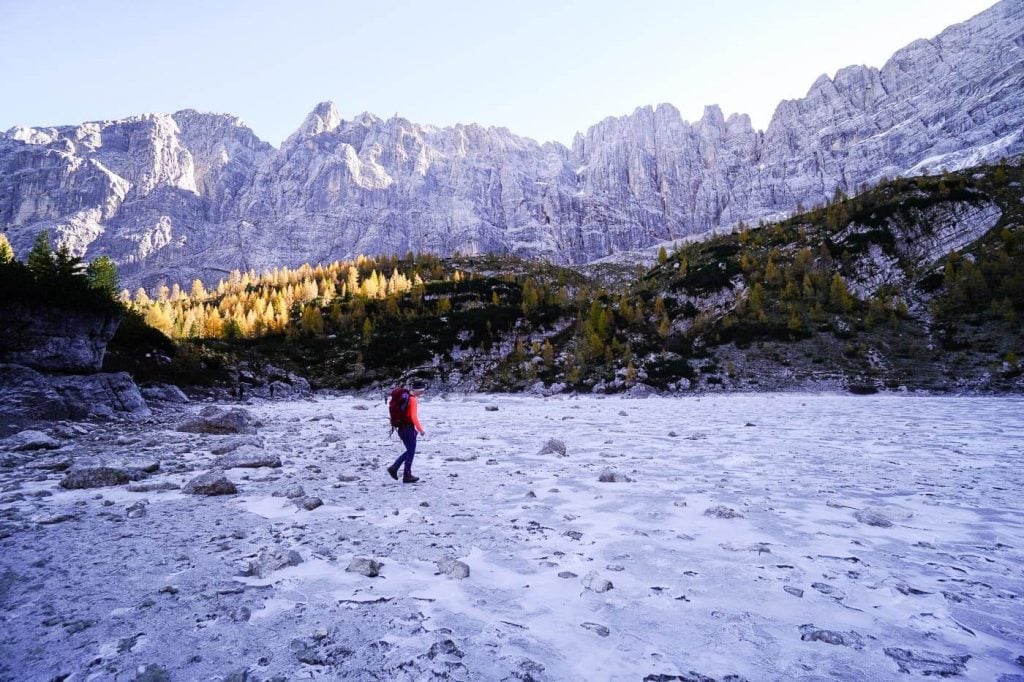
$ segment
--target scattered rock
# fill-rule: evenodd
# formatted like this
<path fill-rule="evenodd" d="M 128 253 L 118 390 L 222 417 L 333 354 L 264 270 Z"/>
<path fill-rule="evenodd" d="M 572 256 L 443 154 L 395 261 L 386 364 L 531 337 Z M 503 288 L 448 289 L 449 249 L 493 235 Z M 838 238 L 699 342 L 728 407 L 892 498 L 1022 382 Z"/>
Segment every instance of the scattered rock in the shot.
<path fill-rule="evenodd" d="M 458 455 L 446 457 L 445 456 L 444 461 L 451 462 L 468 462 L 476 460 L 478 456 L 474 454 L 470 454 L 466 455 Z"/>
<path fill-rule="evenodd" d="M 284 497 L 288 499 L 305 498 L 306 494 L 303 486 L 297 484 L 292 486 L 291 486 L 282 491 L 276 491 L 272 493 L 271 497 Z"/>
<path fill-rule="evenodd" d="M 306 497 L 296 501 L 296 505 L 307 511 L 311 511 L 323 505 L 323 502 L 321 498 L 314 496 Z"/>
<path fill-rule="evenodd" d="M 61 447 L 61 443 L 57 440 L 42 432 L 34 430 L 25 430 L 7 438 L 0 442 L 0 448 L 12 451 L 30 451 L 46 449 L 56 449 Z"/>
<path fill-rule="evenodd" d="M 360 480 L 359 476 L 342 474 L 337 477 L 340 482 L 355 482 Z"/>
<path fill-rule="evenodd" d="M 584 578 L 583 583 L 585 589 L 597 593 L 604 593 L 614 588 L 613 583 L 606 579 L 602 578 L 595 572 L 591 572 Z"/>
<path fill-rule="evenodd" d="M 365 557 L 354 557 L 345 571 L 360 574 L 371 578 L 379 576 L 379 572 L 382 564 L 373 559 Z"/>
<path fill-rule="evenodd" d="M 798 588 L 787 585 L 783 587 L 784 591 L 796 597 L 802 598 L 804 591 Z"/>
<path fill-rule="evenodd" d="M 569 530 L 562 533 L 562 535 L 576 541 L 580 541 L 584 535 L 581 531 L 573 530 Z"/>
<path fill-rule="evenodd" d="M 135 519 L 145 517 L 147 513 L 147 503 L 141 500 L 126 508 L 126 516 L 130 519 Z"/>
<path fill-rule="evenodd" d="M 198 476 L 189 481 L 181 491 L 187 494 L 194 494 L 211 496 L 222 495 L 228 495 L 237 493 L 237 488 L 234 483 L 227 479 L 223 471 L 214 469 Z"/>
<path fill-rule="evenodd" d="M 113 467 L 104 467 L 83 467 L 70 469 L 59 485 L 66 489 L 81 489 L 112 486 L 125 484 L 131 481 L 138 481 L 146 476 L 146 472 L 139 469 L 124 469 Z"/>
<path fill-rule="evenodd" d="M 853 514 L 857 521 L 871 526 L 880 527 L 892 527 L 893 523 L 888 517 L 876 510 L 870 508 L 866 508 L 857 511 Z"/>
<path fill-rule="evenodd" d="M 170 682 L 171 678 L 165 668 L 156 664 L 148 664 L 143 666 L 139 666 L 136 671 L 135 682 Z"/>
<path fill-rule="evenodd" d="M 256 434 L 256 425 L 257 421 L 249 411 L 239 408 L 234 408 L 227 410 L 214 406 L 208 406 L 201 411 L 197 417 L 187 420 L 180 425 L 177 430 L 181 432 L 219 435 L 224 434 Z"/>
<path fill-rule="evenodd" d="M 557 574 L 559 578 L 565 579 L 569 579 L 578 577 L 577 574 L 570 571 L 562 571 Z"/>
<path fill-rule="evenodd" d="M 250 561 L 244 575 L 261 578 L 265 578 L 271 573 L 286 567 L 299 565 L 304 562 L 302 557 L 296 550 L 286 550 L 279 548 L 265 549 L 260 552 L 256 559 Z"/>
<path fill-rule="evenodd" d="M 915 651 L 899 648 L 885 648 L 884 653 L 896 662 L 901 673 L 920 673 L 926 676 L 936 675 L 945 677 L 959 675 L 965 672 L 967 661 L 971 659 L 971 655 L 948 655 L 925 651 Z"/>
<path fill-rule="evenodd" d="M 33 516 L 30 520 L 34 523 L 42 525 L 51 525 L 75 519 L 77 518 L 74 514 L 64 513 L 59 513 L 57 514 L 41 514 Z"/>
<path fill-rule="evenodd" d="M 173 595 L 178 594 L 179 590 L 176 586 L 170 585 L 165 585 L 158 590 L 158 593 L 165 594 L 169 594 Z"/>
<path fill-rule="evenodd" d="M 282 463 L 279 456 L 273 454 L 249 445 L 244 445 L 220 457 L 214 462 L 213 466 L 219 469 L 242 468 L 281 467 Z"/>
<path fill-rule="evenodd" d="M 352 409 L 363 411 L 369 410 L 370 409 L 368 405 L 362 404 L 356 404 L 358 405 L 354 405 Z"/>
<path fill-rule="evenodd" d="M 143 397 L 148 401 L 181 404 L 190 402 L 188 397 L 176 386 L 168 384 L 160 384 L 141 388 L 140 391 Z"/>
<path fill-rule="evenodd" d="M 552 438 L 547 441 L 538 454 L 542 455 L 551 454 L 556 454 L 559 456 L 566 456 L 566 446 L 563 440 Z"/>
<path fill-rule="evenodd" d="M 470 569 L 468 565 L 461 561 L 449 558 L 444 558 L 436 562 L 439 573 L 451 578 L 460 579 L 468 578 L 470 574 Z"/>
<path fill-rule="evenodd" d="M 743 518 L 743 515 L 731 508 L 721 505 L 710 507 L 703 512 L 705 517 L 724 519 Z"/>
<path fill-rule="evenodd" d="M 678 437 L 679 434 L 678 433 L 674 431 L 670 431 L 668 434 L 668 436 L 674 438 Z"/>
<path fill-rule="evenodd" d="M 486 411 L 494 412 L 499 411 L 499 410 L 498 406 L 495 406 L 489 405 L 484 407 Z"/>
<path fill-rule="evenodd" d="M 625 570 L 624 566 L 620 564 L 606 564 L 606 570 L 617 572 L 621 572 Z"/>
<path fill-rule="evenodd" d="M 211 453 L 216 456 L 224 455 L 237 449 L 244 446 L 250 446 L 254 448 L 264 448 L 264 443 L 263 439 L 257 436 L 249 435 L 243 435 L 225 439 L 210 449 Z"/>
<path fill-rule="evenodd" d="M 817 628 L 812 624 L 800 625 L 801 641 L 818 641 L 833 645 L 846 646 L 859 649 L 863 647 L 864 643 L 863 637 L 855 632 L 840 632 Z"/>
<path fill-rule="evenodd" d="M 581 623 L 581 627 L 597 633 L 600 637 L 608 637 L 610 634 L 610 630 L 605 626 L 600 624 L 589 622 Z"/>
<path fill-rule="evenodd" d="M 175 490 L 181 490 L 179 485 L 169 481 L 145 481 L 129 483 L 127 490 L 130 492 L 137 492 L 141 493 L 166 491 Z"/>
<path fill-rule="evenodd" d="M 614 471 L 610 469 L 604 469 L 599 476 L 598 481 L 606 483 L 623 482 L 633 482 L 633 479 L 623 474 Z"/>

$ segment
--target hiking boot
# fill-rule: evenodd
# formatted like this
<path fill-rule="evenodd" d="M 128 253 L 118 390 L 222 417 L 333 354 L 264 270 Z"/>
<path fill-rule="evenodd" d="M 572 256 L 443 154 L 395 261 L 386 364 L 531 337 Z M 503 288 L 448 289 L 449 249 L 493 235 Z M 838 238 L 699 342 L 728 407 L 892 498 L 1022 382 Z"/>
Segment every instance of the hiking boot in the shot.
<path fill-rule="evenodd" d="M 398 481 L 398 467 L 392 465 L 392 466 L 387 467 L 387 471 L 391 478 Z"/>
<path fill-rule="evenodd" d="M 410 474 L 404 474 L 402 481 L 404 483 L 415 483 L 419 481 L 419 478 L 414 476 Z"/>

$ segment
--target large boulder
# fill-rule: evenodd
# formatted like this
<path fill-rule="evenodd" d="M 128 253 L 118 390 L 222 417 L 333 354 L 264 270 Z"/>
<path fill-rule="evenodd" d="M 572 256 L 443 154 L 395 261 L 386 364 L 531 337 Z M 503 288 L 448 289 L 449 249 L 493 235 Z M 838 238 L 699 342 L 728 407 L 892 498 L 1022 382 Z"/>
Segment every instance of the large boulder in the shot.
<path fill-rule="evenodd" d="M 137 418 L 150 416 L 152 412 L 129 374 L 125 372 L 78 375 L 58 376 L 51 378 L 51 383 L 63 399 L 71 418 L 101 417 L 110 418 L 118 416 L 125 416 Z"/>
<path fill-rule="evenodd" d="M 0 338 L 0 362 L 13 363 L 44 371 L 67 372 L 94 372 L 100 370 L 106 347 L 116 330 L 121 318 L 118 314 L 39 306 L 28 307 L 17 304 L 5 304 L 0 307 L 0 329 L 4 330 Z"/>
<path fill-rule="evenodd" d="M 214 469 L 198 476 L 190 480 L 181 491 L 188 494 L 206 495 L 210 496 L 235 494 L 237 489 L 234 483 L 227 479 L 223 471 Z"/>
<path fill-rule="evenodd" d="M 257 421 L 252 414 L 242 408 L 234 408 L 227 410 L 214 406 L 208 406 L 201 411 L 198 416 L 187 420 L 177 427 L 180 432 L 220 435 L 233 434 L 256 434 L 256 427 Z"/>
<path fill-rule="evenodd" d="M 20 427 L 37 420 L 54 420 L 65 419 L 69 417 L 68 409 L 63 399 L 46 377 L 31 368 L 14 364 L 0 364 L 0 437 L 17 431 Z"/>
<path fill-rule="evenodd" d="M 147 401 L 151 401 L 165 403 L 188 403 L 189 399 L 179 387 L 168 384 L 161 384 L 141 388 L 141 394 Z"/>
<path fill-rule="evenodd" d="M 128 373 L 103 373 L 84 375 L 66 375 L 48 376 L 28 367 L 12 364 L 0 364 L 0 437 L 15 432 L 36 421 L 41 421 L 95 417 L 107 418 L 120 417 L 149 417 L 151 411 Z"/>

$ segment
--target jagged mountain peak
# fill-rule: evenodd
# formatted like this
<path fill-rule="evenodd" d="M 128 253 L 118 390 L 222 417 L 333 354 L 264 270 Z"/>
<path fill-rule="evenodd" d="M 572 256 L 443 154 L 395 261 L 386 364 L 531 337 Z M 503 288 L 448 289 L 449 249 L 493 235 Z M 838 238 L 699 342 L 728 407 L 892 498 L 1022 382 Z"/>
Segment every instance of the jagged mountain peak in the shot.
<path fill-rule="evenodd" d="M 188 110 L 61 127 L 17 127 L 0 137 L 0 226 L 21 254 L 43 228 L 88 257 L 102 252 L 116 257 L 129 283 L 219 275 L 226 269 L 291 265 L 371 253 L 508 251 L 573 263 L 782 214 L 887 176 L 963 167 L 1024 152 L 1024 0 L 1005 0 L 973 19 L 897 51 L 881 69 L 853 65 L 817 79 L 804 98 L 780 102 L 765 132 L 755 131 L 746 114 L 725 115 L 718 105 L 707 106 L 698 120 L 687 122 L 672 104 L 638 107 L 628 115 L 607 118 L 575 136 L 570 150 L 554 141 L 542 144 L 501 127 L 461 124 L 444 127 L 418 124 L 396 115 L 384 120 L 367 111 L 345 121 L 332 101 L 320 102 L 279 150 L 262 141 L 236 117 Z"/>

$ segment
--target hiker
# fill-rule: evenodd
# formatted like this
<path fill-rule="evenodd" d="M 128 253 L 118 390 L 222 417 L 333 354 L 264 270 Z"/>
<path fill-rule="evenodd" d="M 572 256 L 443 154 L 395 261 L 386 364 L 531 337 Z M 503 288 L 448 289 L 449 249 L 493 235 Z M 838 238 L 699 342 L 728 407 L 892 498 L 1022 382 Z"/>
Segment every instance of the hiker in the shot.
<path fill-rule="evenodd" d="M 397 480 L 399 467 L 404 464 L 403 483 L 415 483 L 420 479 L 412 475 L 412 464 L 416 449 L 417 435 L 426 435 L 418 419 L 418 399 L 427 386 L 422 382 L 414 382 L 410 390 L 400 389 L 393 391 L 389 409 L 391 413 L 392 426 L 396 428 L 401 439 L 406 449 L 393 464 L 387 468 L 387 472 L 393 479 Z"/>

